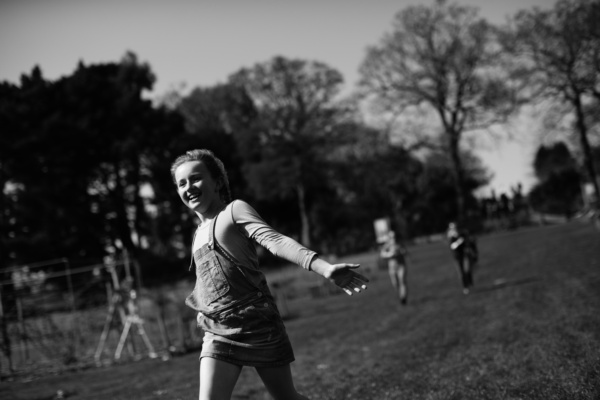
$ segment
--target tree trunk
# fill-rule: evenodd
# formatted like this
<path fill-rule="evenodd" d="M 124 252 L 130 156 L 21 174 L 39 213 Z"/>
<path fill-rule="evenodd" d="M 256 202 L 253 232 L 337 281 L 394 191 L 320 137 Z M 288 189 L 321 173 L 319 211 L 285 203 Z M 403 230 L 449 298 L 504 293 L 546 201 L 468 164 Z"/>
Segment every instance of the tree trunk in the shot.
<path fill-rule="evenodd" d="M 135 244 L 137 248 L 142 248 L 142 238 L 144 235 L 143 224 L 145 220 L 145 212 L 144 203 L 140 193 L 141 185 L 140 179 L 141 171 L 140 161 L 137 157 L 132 160 L 133 170 L 132 168 L 133 176 L 133 185 L 135 186 L 133 202 L 134 209 L 133 232 L 136 238 L 136 242 Z"/>
<path fill-rule="evenodd" d="M 113 165 L 114 167 L 115 181 L 115 188 L 111 192 L 114 210 L 116 215 L 114 227 L 118 238 L 122 243 L 124 248 L 129 251 L 131 256 L 135 257 L 137 254 L 137 248 L 132 238 L 132 231 L 129 222 L 127 211 L 128 204 L 125 194 L 125 187 L 121 179 L 120 174 L 121 166 L 119 162 L 115 162 Z"/>
<path fill-rule="evenodd" d="M 4 173 L 3 165 L 0 161 L 0 265 L 4 266 L 8 264 L 8 243 L 9 231 L 8 218 L 12 211 L 12 210 L 8 211 L 8 204 L 7 195 L 4 190 L 7 182 L 7 178 Z"/>
<path fill-rule="evenodd" d="M 452 163 L 454 178 L 454 184 L 457 206 L 457 219 L 462 222 L 465 216 L 465 209 L 464 176 L 459 149 L 459 135 L 455 132 L 451 131 L 447 133 L 449 141 L 449 149 Z"/>
<path fill-rule="evenodd" d="M 596 176 L 592 153 L 587 134 L 587 127 L 580 97 L 577 95 L 574 96 L 574 105 L 576 113 L 576 123 L 580 138 L 581 145 L 584 158 L 584 164 L 594 189 L 596 200 L 596 204 L 593 206 L 597 207 L 600 202 L 600 190 Z"/>
<path fill-rule="evenodd" d="M 298 202 L 299 209 L 301 222 L 301 242 L 304 246 L 309 247 L 311 246 L 310 239 L 310 225 L 305 202 L 305 190 L 302 184 L 300 182 L 297 186 Z"/>

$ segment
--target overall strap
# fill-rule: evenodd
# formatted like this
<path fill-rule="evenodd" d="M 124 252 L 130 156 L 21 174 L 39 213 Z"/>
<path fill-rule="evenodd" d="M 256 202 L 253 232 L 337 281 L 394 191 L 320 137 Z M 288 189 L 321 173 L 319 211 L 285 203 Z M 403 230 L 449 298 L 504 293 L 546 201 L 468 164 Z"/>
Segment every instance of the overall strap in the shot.
<path fill-rule="evenodd" d="M 215 231 L 216 221 L 220 212 L 213 218 L 214 219 L 210 222 L 209 231 L 209 237 L 208 246 L 209 250 L 213 250 L 215 242 L 214 237 L 215 237 L 214 233 Z"/>
<path fill-rule="evenodd" d="M 211 221 L 212 225 L 209 229 L 209 241 L 208 243 L 209 249 L 213 250 L 213 249 L 224 257 L 237 268 L 238 271 L 247 279 L 250 284 L 258 290 L 261 291 L 262 289 L 255 284 L 252 280 L 247 277 L 243 267 L 240 266 L 238 262 L 236 262 L 233 256 L 223 246 L 219 244 L 215 237 L 216 223 L 217 217 L 216 217 Z"/>
<path fill-rule="evenodd" d="M 214 230 L 215 224 L 218 214 L 217 215 L 210 223 L 209 230 L 209 240 L 207 244 L 209 250 L 213 250 L 214 238 Z M 190 271 L 194 263 L 194 253 L 193 248 L 194 242 L 198 232 L 198 226 L 197 228 L 194 232 L 192 243 L 191 259 L 189 269 Z"/>
<path fill-rule="evenodd" d="M 234 259 L 232 255 L 216 241 L 215 234 L 216 226 L 216 222 L 219 213 L 211 222 L 212 226 L 210 226 L 209 231 L 209 240 L 208 245 L 209 249 L 218 251 L 222 255 L 231 263 L 237 266 L 238 264 Z"/>
<path fill-rule="evenodd" d="M 191 271 L 192 267 L 194 264 L 194 254 L 193 247 L 196 235 L 197 235 L 198 227 L 197 227 L 194 232 L 192 240 L 191 251 L 191 259 L 188 271 Z"/>

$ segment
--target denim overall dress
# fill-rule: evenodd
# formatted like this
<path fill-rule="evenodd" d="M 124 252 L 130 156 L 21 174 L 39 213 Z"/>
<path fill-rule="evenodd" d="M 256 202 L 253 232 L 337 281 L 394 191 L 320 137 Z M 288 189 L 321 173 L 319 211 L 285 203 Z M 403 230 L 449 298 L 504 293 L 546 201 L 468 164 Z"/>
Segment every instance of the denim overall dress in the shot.
<path fill-rule="evenodd" d="M 286 365 L 294 361 L 293 351 L 282 320 L 264 276 L 260 270 L 243 266 L 236 263 L 231 255 L 216 240 L 214 235 L 216 218 L 209 225 L 209 241 L 193 254 L 190 267 L 195 264 L 196 274 L 196 282 L 194 290 L 186 299 L 186 304 L 198 312 L 197 319 L 198 325 L 204 332 L 202 351 L 200 357 L 211 357 L 240 366 L 271 367 Z M 248 245 L 253 246 L 249 239 Z"/>

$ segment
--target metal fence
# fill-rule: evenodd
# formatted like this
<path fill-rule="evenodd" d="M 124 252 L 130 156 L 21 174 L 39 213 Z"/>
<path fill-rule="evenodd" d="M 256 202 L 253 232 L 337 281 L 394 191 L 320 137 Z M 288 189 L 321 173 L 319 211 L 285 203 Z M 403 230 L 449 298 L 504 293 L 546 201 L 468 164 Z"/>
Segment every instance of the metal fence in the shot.
<path fill-rule="evenodd" d="M 2 377 L 23 373 L 45 373 L 49 371 L 71 369 L 93 364 L 103 364 L 145 357 L 167 357 L 174 352 L 198 347 L 201 340 L 195 327 L 195 316 L 184 308 L 183 296 L 191 290 L 190 284 L 184 282 L 150 292 L 142 287 L 139 270 L 126 258 L 119 260 L 110 260 L 83 266 L 73 266 L 68 259 L 58 259 L 4 269 L 0 279 L 0 373 Z"/>

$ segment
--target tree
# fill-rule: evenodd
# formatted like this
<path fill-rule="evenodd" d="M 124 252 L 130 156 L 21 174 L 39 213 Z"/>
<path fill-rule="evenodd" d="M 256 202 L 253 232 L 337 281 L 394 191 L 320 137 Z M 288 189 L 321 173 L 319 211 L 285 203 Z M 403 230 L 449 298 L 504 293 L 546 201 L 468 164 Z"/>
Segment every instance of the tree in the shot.
<path fill-rule="evenodd" d="M 577 168 L 577 164 L 566 144 L 563 142 L 558 142 L 548 146 L 540 146 L 537 151 L 533 163 L 535 174 L 539 181 L 543 181 L 549 178 L 553 174 L 565 170 L 571 169 L 573 170 Z"/>
<path fill-rule="evenodd" d="M 549 146 L 540 146 L 537 150 L 533 164 L 534 170 L 539 182 L 535 184 L 529 193 L 529 200 L 532 206 L 539 211 L 554 214 L 562 214 L 569 218 L 579 208 L 581 201 L 581 175 L 578 170 L 577 164 L 567 146 L 562 141 Z"/>
<path fill-rule="evenodd" d="M 450 4 L 443 0 L 437 0 L 432 7 L 418 6 L 409 7 L 395 15 L 392 31 L 384 36 L 379 45 L 370 47 L 360 69 L 362 88 L 368 97 L 373 98 L 387 114 L 400 115 L 419 106 L 429 107 L 437 116 L 445 141 L 444 146 L 451 159 L 457 210 L 460 219 L 465 215 L 466 194 L 465 175 L 460 145 L 465 131 L 484 128 L 505 120 L 515 106 L 513 89 L 508 83 L 500 65 L 501 57 L 496 40 L 496 30 L 484 20 L 478 18 L 477 9 Z"/>
<path fill-rule="evenodd" d="M 3 145 L 2 164 L 3 174 L 6 178 L 3 182 L 4 202 L 3 213 L 7 223 L 2 233 L 2 241 L 7 249 L 2 255 L 6 263 L 37 261 L 41 259 L 63 257 L 66 253 L 97 254 L 102 247 L 102 243 L 95 243 L 93 230 L 90 226 L 99 223 L 97 216 L 91 214 L 85 191 L 87 187 L 84 177 L 89 171 L 89 160 L 86 153 L 92 147 L 85 147 L 86 139 L 73 134 L 73 125 L 63 117 L 57 109 L 60 101 L 68 101 L 68 96 L 61 95 L 57 87 L 43 78 L 40 68 L 35 67 L 29 75 L 22 75 L 20 85 L 2 84 L 7 90 L 1 98 L 0 120 L 5 128 L 2 136 L 7 139 Z M 86 221 L 90 224 L 83 226 L 75 236 L 70 228 L 75 221 Z"/>
<path fill-rule="evenodd" d="M 531 190 L 529 194 L 529 200 L 532 206 L 542 212 L 557 214 L 562 214 L 569 217 L 579 208 L 581 197 L 581 176 L 578 170 L 577 164 L 566 145 L 562 141 L 549 146 L 542 146 L 537 150 L 534 161 L 534 171 L 539 181 Z"/>
<path fill-rule="evenodd" d="M 411 224 L 416 234 L 431 234 L 440 232 L 446 229 L 449 221 L 455 220 L 457 207 L 456 196 L 452 196 L 454 190 L 452 161 L 447 152 L 439 151 L 430 151 L 422 161 L 422 169 L 416 181 L 416 193 L 418 194 L 410 205 Z M 489 182 L 489 174 L 482 164 L 480 159 L 474 154 L 464 149 L 460 155 L 463 162 L 466 196 L 465 200 L 468 212 L 463 218 L 463 222 L 469 229 L 474 231 L 480 228 L 478 214 L 478 203 L 472 192 Z"/>
<path fill-rule="evenodd" d="M 374 244 L 373 219 L 389 217 L 398 233 L 406 238 L 426 234 L 437 233 L 444 230 L 449 220 L 454 218 L 456 208 L 453 193 L 451 161 L 445 152 L 430 151 L 426 155 L 417 157 L 407 148 L 390 143 L 387 133 L 356 123 L 345 123 L 335 128 L 345 131 L 346 143 L 332 151 L 331 181 L 337 195 L 339 207 L 322 214 L 319 220 L 325 223 L 329 234 L 338 236 L 329 238 L 332 246 L 349 243 L 351 251 Z M 467 191 L 471 192 L 488 182 L 489 178 L 479 159 L 468 151 L 461 154 L 465 166 L 465 182 Z M 474 207 L 477 202 L 473 196 L 467 196 L 467 202 Z"/>
<path fill-rule="evenodd" d="M 0 109 L 0 121 L 7 122 L 9 138 L 14 138 L 3 157 L 2 168 L 11 181 L 3 183 L 10 186 L 9 220 L 15 222 L 3 240 L 10 245 L 11 259 L 15 262 L 28 262 L 51 257 L 101 258 L 110 247 L 130 251 L 134 257 L 139 249 L 148 247 L 145 241 L 151 233 L 148 205 L 153 200 L 142 193 L 152 180 L 152 165 L 166 157 L 165 150 L 183 129 L 179 116 L 165 109 L 153 107 L 150 101 L 143 98 L 142 91 L 151 89 L 154 77 L 148 64 L 139 63 L 135 54 L 127 53 L 120 62 L 86 66 L 81 62 L 73 74 L 53 82 L 43 79 L 40 68 L 35 68 L 30 75 L 23 75 L 20 87 L 9 88 L 9 97 L 3 97 Z"/>
<path fill-rule="evenodd" d="M 310 246 L 310 207 L 311 187 L 318 183 L 325 170 L 323 163 L 328 150 L 332 147 L 331 127 L 338 113 L 333 101 L 343 81 L 342 74 L 322 63 L 276 57 L 271 60 L 237 72 L 230 77 L 230 82 L 244 89 L 253 102 L 257 113 L 251 127 L 240 140 L 254 145 L 244 147 L 243 155 L 248 185 L 259 199 L 286 198 L 292 196 L 296 198 L 300 219 L 301 230 L 300 239 L 304 245 Z"/>
<path fill-rule="evenodd" d="M 415 197 L 415 182 L 420 171 L 421 163 L 411 153 L 401 146 L 391 145 L 385 132 L 354 121 L 348 121 L 335 126 L 334 130 L 345 140 L 330 152 L 328 174 L 329 186 L 336 201 L 336 207 L 331 207 L 331 202 L 319 202 L 316 206 L 322 227 L 316 227 L 321 239 L 334 251 L 340 253 L 370 249 L 375 242 L 373 220 L 381 218 L 389 218 L 399 233 L 406 237 L 412 233 L 410 227 L 406 226 L 406 214 L 410 212 L 409 206 Z"/>
<path fill-rule="evenodd" d="M 534 9 L 520 12 L 514 17 L 511 34 L 506 41 L 509 50 L 519 57 L 518 72 L 527 83 L 533 98 L 553 100 L 557 99 L 571 106 L 583 156 L 585 169 L 596 194 L 596 198 L 600 198 L 600 192 L 589 139 L 590 123 L 589 110 L 597 114 L 600 103 L 600 31 L 597 24 L 600 19 L 600 3 L 596 0 L 559 0 L 551 10 Z"/>
<path fill-rule="evenodd" d="M 230 182 L 234 195 L 244 197 L 249 194 L 242 170 L 243 157 L 240 153 L 240 148 L 246 151 L 256 149 L 257 145 L 244 142 L 246 132 L 250 129 L 257 117 L 257 111 L 252 100 L 243 88 L 230 84 L 222 84 L 211 87 L 203 88 L 198 87 L 191 91 L 187 96 L 183 97 L 176 108 L 183 116 L 186 123 L 186 130 L 188 138 L 198 146 L 208 148 L 213 151 L 226 165 Z M 186 144 L 188 150 L 191 144 Z"/>

